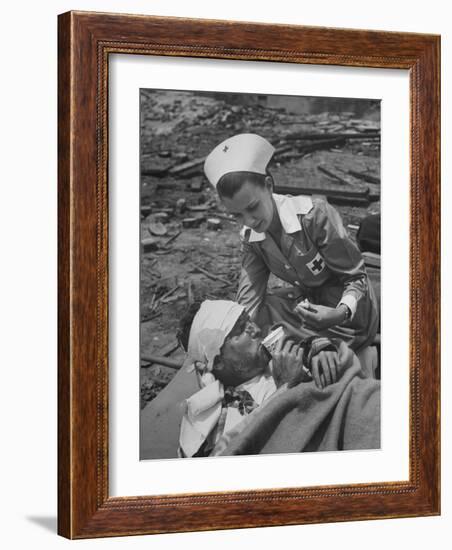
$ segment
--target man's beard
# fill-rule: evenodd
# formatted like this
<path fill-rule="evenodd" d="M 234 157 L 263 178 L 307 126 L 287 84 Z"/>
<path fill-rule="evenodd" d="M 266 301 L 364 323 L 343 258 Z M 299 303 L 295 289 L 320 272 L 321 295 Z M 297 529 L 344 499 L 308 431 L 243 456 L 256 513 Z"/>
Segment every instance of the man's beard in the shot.
<path fill-rule="evenodd" d="M 242 378 L 248 374 L 250 374 L 249 379 L 265 371 L 268 365 L 269 361 L 268 355 L 266 354 L 265 349 L 261 346 L 259 346 L 258 352 L 250 356 L 243 356 L 239 361 L 235 361 L 234 368 L 234 372 Z"/>

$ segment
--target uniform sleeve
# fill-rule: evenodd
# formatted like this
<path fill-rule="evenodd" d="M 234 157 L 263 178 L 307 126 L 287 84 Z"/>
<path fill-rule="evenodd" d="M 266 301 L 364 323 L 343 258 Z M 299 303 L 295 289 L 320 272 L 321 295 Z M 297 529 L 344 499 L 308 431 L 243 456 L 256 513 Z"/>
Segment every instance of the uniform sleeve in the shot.
<path fill-rule="evenodd" d="M 269 269 L 260 255 L 254 249 L 249 243 L 242 242 L 242 265 L 236 301 L 245 307 L 251 318 L 253 318 L 265 297 L 269 275 Z"/>
<path fill-rule="evenodd" d="M 339 302 L 349 306 L 353 318 L 359 300 L 368 293 L 368 281 L 363 258 L 359 249 L 347 234 L 340 216 L 336 209 L 323 200 L 316 200 L 314 204 L 314 208 L 303 218 L 303 224 L 311 239 L 315 244 L 329 269 L 337 276 L 344 286 L 343 294 Z"/>

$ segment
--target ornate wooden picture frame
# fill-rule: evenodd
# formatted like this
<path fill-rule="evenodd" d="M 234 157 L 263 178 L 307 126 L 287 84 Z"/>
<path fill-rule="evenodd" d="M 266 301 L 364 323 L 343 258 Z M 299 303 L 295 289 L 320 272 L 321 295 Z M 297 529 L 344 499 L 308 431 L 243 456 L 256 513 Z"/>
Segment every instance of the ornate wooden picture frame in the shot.
<path fill-rule="evenodd" d="M 440 514 L 440 174 L 440 37 L 431 35 L 200 20 L 82 12 L 70 12 L 59 16 L 58 191 L 59 224 L 58 265 L 59 316 L 58 321 L 58 391 L 59 409 L 58 532 L 67 538 L 79 538 L 236 528 L 433 515 Z M 108 392 L 109 368 L 108 345 L 108 303 L 109 283 L 108 260 L 109 215 L 108 206 L 108 106 L 109 56 L 113 54 L 192 57 L 409 70 L 410 86 L 410 406 L 409 481 L 209 493 L 109 497 Z"/>

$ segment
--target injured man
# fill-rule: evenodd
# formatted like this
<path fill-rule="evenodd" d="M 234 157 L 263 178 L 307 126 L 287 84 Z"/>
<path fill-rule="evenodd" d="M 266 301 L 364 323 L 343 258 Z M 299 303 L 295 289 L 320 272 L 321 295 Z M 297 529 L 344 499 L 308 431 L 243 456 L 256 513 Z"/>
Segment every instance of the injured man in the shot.
<path fill-rule="evenodd" d="M 183 457 L 272 453 L 361 449 L 375 449 L 380 447 L 380 382 L 366 376 L 358 358 L 344 342 L 320 337 L 300 341 L 288 326 L 272 327 L 271 333 L 264 339 L 258 326 L 250 321 L 245 309 L 236 302 L 221 300 L 208 300 L 194 306 L 182 321 L 178 336 L 187 353 L 185 368 L 195 372 L 201 389 L 185 400 L 179 440 L 179 456 Z"/>

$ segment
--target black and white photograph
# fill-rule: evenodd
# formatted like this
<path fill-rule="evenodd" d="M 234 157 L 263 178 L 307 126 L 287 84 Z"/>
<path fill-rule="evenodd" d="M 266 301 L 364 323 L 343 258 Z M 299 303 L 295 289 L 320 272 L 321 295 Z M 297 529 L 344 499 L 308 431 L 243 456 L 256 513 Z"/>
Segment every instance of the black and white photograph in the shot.
<path fill-rule="evenodd" d="M 380 269 L 380 100 L 361 98 L 315 97 L 146 89 L 140 90 L 140 290 L 140 460 L 373 449 L 380 449 Z"/>

